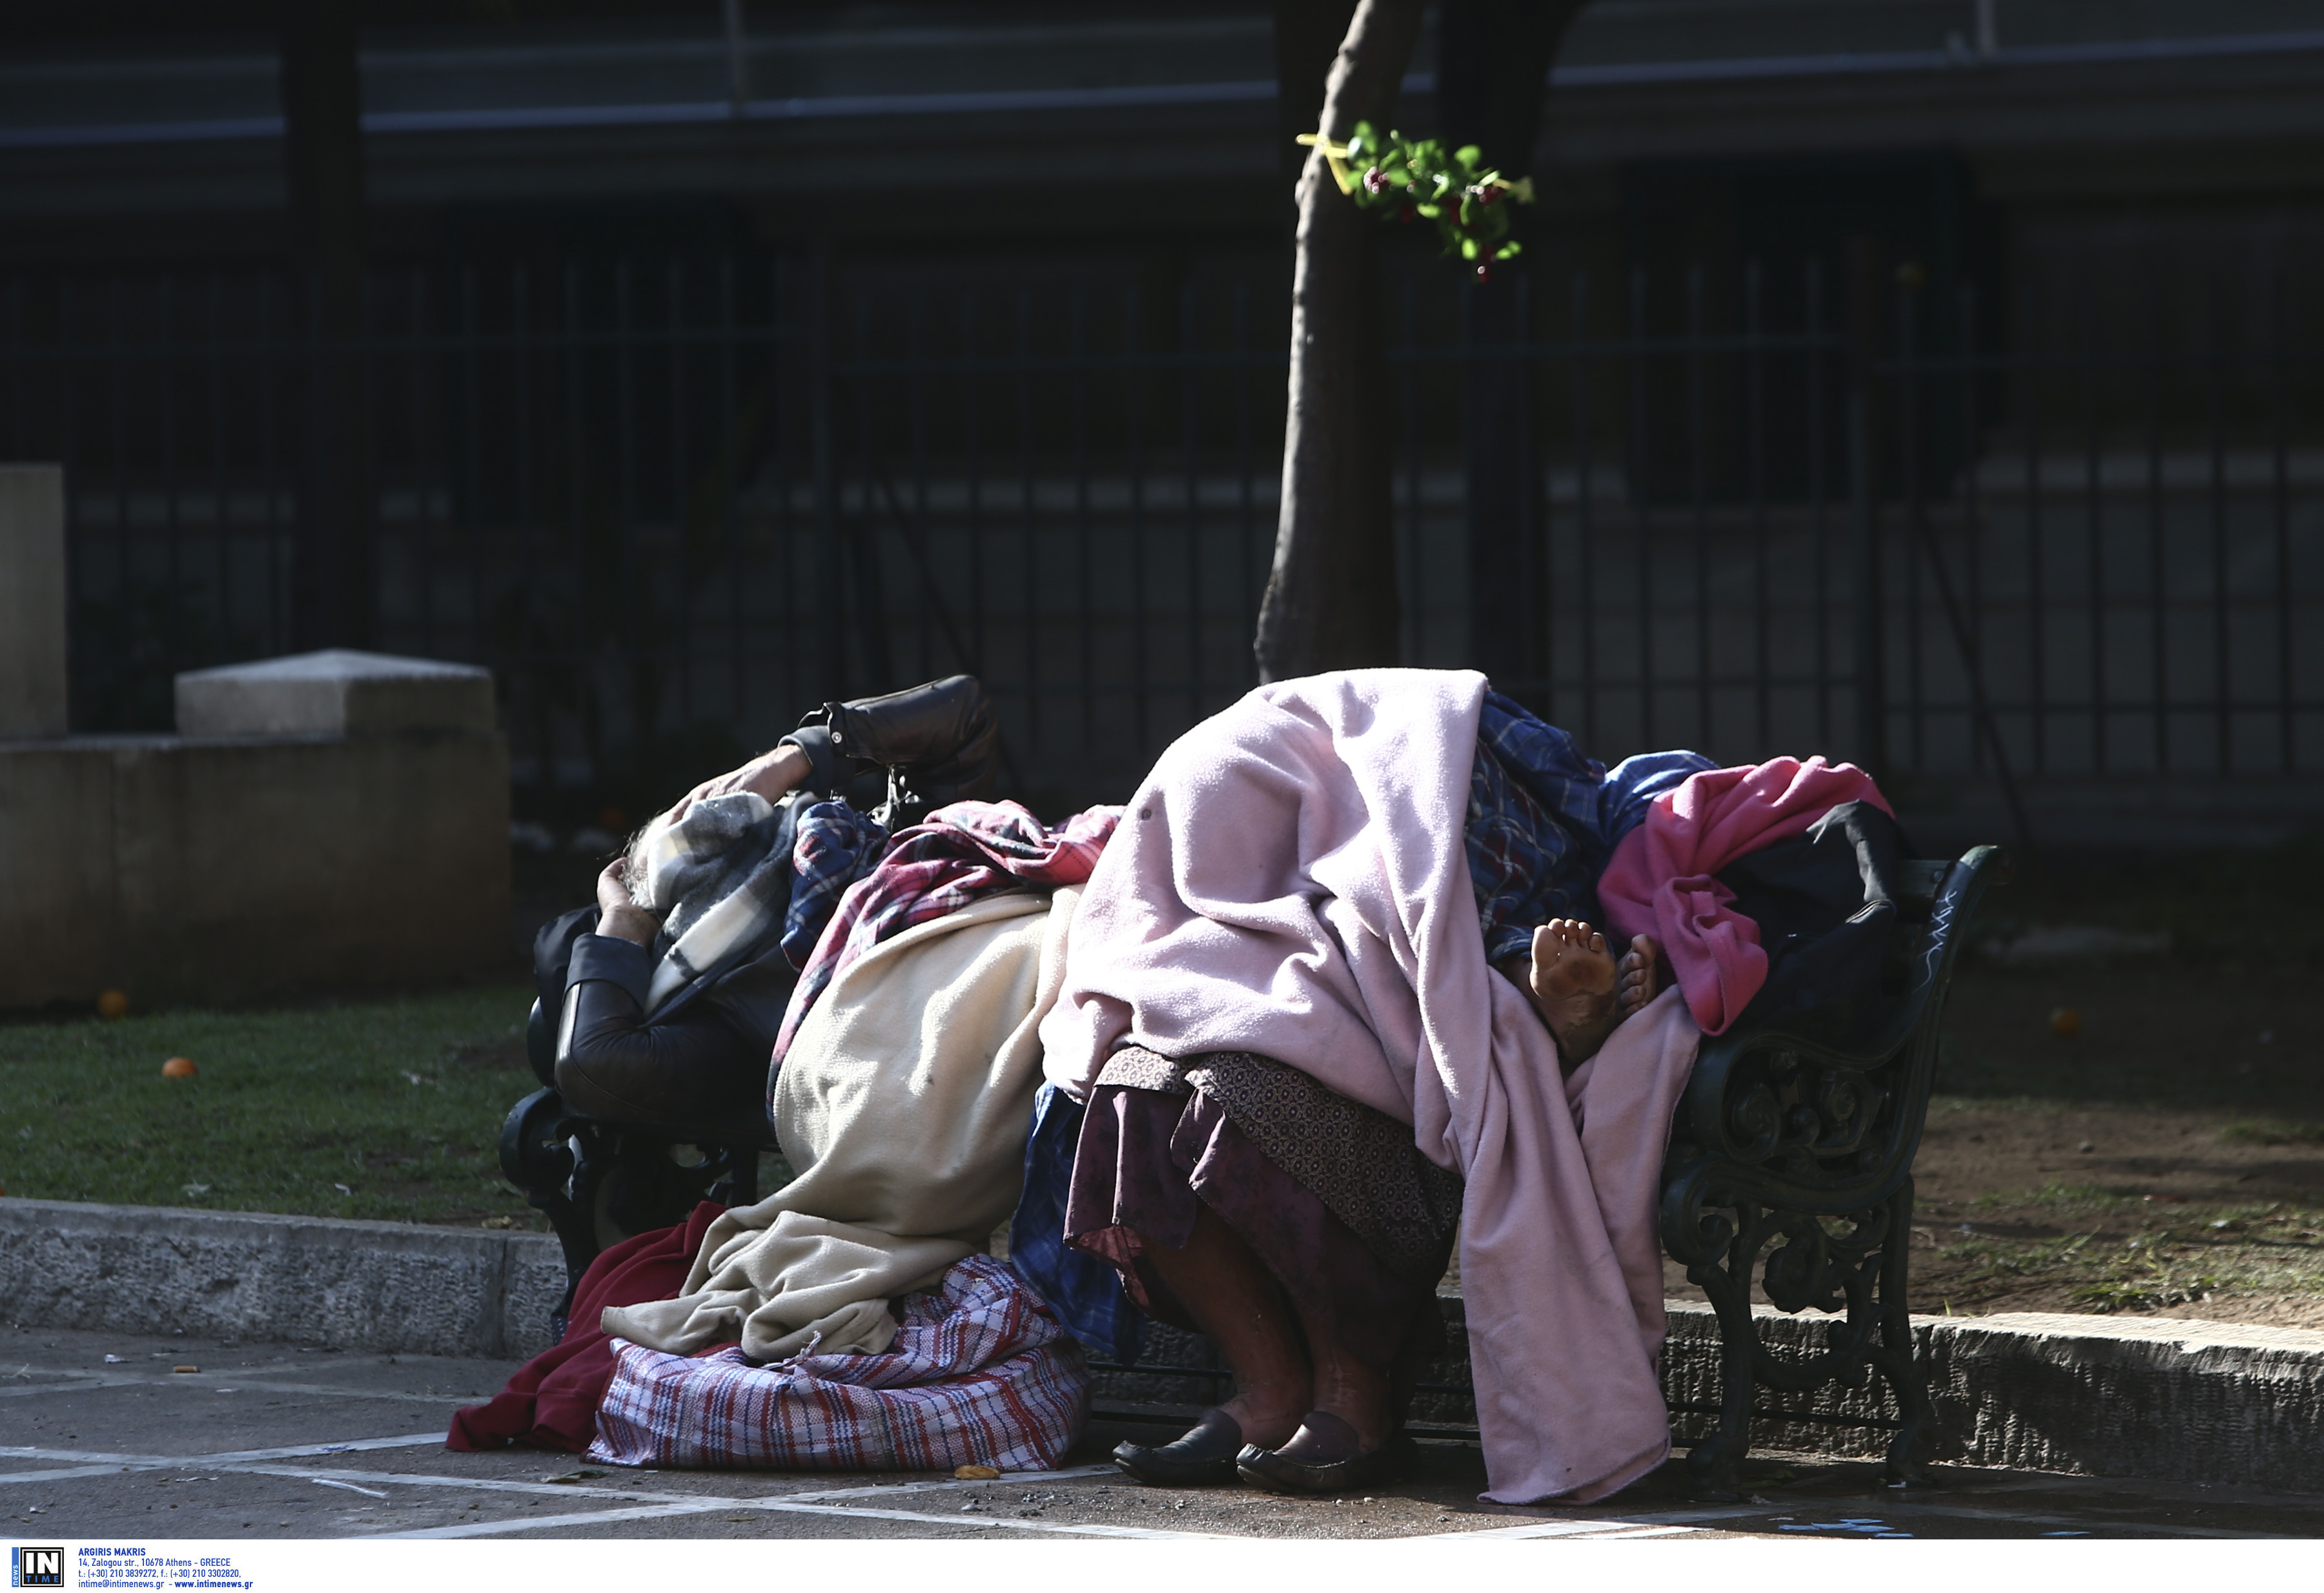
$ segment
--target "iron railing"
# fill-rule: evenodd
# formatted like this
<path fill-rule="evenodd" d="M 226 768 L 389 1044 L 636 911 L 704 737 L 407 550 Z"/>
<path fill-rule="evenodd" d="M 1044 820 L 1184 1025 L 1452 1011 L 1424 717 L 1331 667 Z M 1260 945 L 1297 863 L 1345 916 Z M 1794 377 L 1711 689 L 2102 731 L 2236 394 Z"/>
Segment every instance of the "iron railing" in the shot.
<path fill-rule="evenodd" d="M 1157 288 L 1133 276 L 936 282 L 782 260 L 718 258 L 382 272 L 367 284 L 357 325 L 330 334 L 303 284 L 269 274 L 27 276 L 0 284 L 0 454 L 67 465 L 78 729 L 166 728 L 172 671 L 291 650 L 317 637 L 298 570 L 319 535 L 357 538 L 371 646 L 491 665 L 530 799 L 647 801 L 788 727 L 810 704 L 968 668 L 1000 699 L 1013 789 L 1040 805 L 1121 794 L 1169 737 L 1255 682 L 1249 641 L 1272 545 L 1284 406 L 1283 290 L 1220 276 Z M 2324 370 L 2292 306 L 2215 298 L 2193 315 L 2157 288 L 2140 314 L 2084 312 L 2062 328 L 2028 300 L 1998 317 L 1967 286 L 1942 302 L 1912 282 L 1809 261 L 1790 269 L 1607 281 L 1516 272 L 1481 291 L 1436 266 L 1393 284 L 1388 307 L 1406 658 L 1427 665 L 1490 661 L 1498 681 L 1606 756 L 1682 744 L 1729 761 L 1810 750 L 1874 759 L 1896 781 L 2312 774 L 2324 768 Z"/>

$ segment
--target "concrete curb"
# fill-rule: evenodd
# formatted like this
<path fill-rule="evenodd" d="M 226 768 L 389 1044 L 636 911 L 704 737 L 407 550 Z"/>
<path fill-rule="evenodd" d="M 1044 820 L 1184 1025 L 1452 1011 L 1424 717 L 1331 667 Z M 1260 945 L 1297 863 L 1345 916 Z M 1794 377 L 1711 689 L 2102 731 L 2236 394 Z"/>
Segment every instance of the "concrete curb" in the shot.
<path fill-rule="evenodd" d="M 521 1359 L 547 1347 L 549 1315 L 565 1288 L 561 1253 L 549 1236 L 317 1218 L 0 1199 L 0 1311 L 21 1324 L 325 1343 L 366 1351 Z M 1914 1318 L 1938 1414 L 1932 1459 L 1973 1466 L 2324 1491 L 2324 1332 L 2199 1321 L 2019 1313 L 1981 1318 Z M 1894 1422 L 1895 1406 L 1876 1385 L 1801 1396 L 1760 1391 L 1755 1447 L 1840 1455 L 1879 1455 L 1887 1430 L 1841 1425 L 1835 1418 Z M 1718 1325 L 1708 1306 L 1672 1303 L 1664 1380 L 1682 1445 L 1706 1431 L 1720 1381 Z M 1443 1299 L 1452 1351 L 1423 1378 L 1441 1388 L 1416 1402 L 1420 1420 L 1471 1423 L 1462 1301 Z M 1205 1406 L 1218 1397 L 1214 1380 L 1146 1370 L 1101 1375 L 1098 1395 L 1107 1401 Z M 1798 1362 L 1830 1350 L 1840 1319 L 1759 1309 L 1760 1338 L 1777 1360 Z M 1216 1366 L 1204 1339 L 1158 1328 L 1148 1343 L 1148 1366 Z"/>
<path fill-rule="evenodd" d="M 1979 1467 L 2252 1486 L 2324 1493 L 2324 1331 L 2205 1321 L 2038 1313 L 2004 1313 L 1980 1318 L 1914 1317 L 1912 1329 L 1937 1414 L 1931 1459 Z M 1665 1391 L 1674 1404 L 1716 1403 L 1719 1371 L 1718 1324 L 1709 1306 L 1673 1304 Z M 1816 1422 L 1754 1420 L 1754 1444 L 1813 1452 L 1877 1455 L 1886 1449 L 1889 1431 Z M 1840 1320 L 1757 1308 L 1760 1337 L 1779 1361 L 1803 1362 L 1833 1344 Z M 1884 1391 L 1825 1388 L 1806 1398 L 1761 1390 L 1757 1409 L 1894 1420 L 1897 1411 Z M 1688 1436 L 1707 1429 L 1711 1418 L 1694 1414 L 1675 1423 Z"/>
<path fill-rule="evenodd" d="M 0 1311 L 23 1325 L 152 1332 L 178 1329 L 208 1336 L 316 1343 L 378 1352 L 521 1359 L 549 1346 L 549 1317 L 565 1291 L 564 1267 L 558 1242 L 547 1236 L 436 1228 L 392 1223 L 8 1199 L 0 1205 Z"/>

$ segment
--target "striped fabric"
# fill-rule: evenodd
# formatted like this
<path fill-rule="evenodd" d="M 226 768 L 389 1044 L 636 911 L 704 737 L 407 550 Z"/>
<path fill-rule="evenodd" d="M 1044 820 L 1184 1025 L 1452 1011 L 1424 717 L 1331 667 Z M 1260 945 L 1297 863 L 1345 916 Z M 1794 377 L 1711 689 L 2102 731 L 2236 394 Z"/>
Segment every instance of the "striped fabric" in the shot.
<path fill-rule="evenodd" d="M 903 1325 L 889 1351 L 876 1356 L 803 1354 L 786 1362 L 752 1366 L 734 1345 L 696 1358 L 669 1355 L 615 1338 L 615 1369 L 600 1405 L 589 1459 L 614 1464 L 673 1468 L 799 1469 L 945 1469 L 973 1463 L 1010 1470 L 1054 1468 L 1077 1436 L 1086 1414 L 1090 1377 L 1077 1346 L 1006 1264 L 978 1255 L 954 1264 L 936 1290 L 903 1297 Z"/>

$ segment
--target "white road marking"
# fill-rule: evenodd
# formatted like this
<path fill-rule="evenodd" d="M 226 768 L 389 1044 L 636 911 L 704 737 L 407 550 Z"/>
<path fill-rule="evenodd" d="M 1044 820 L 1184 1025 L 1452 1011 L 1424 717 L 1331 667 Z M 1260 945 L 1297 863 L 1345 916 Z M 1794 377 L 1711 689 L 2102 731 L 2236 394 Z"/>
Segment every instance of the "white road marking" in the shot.
<path fill-rule="evenodd" d="M 93 1392 L 125 1387 L 208 1389 L 217 1392 L 261 1392 L 310 1394 L 326 1398 L 378 1400 L 420 1403 L 476 1404 L 489 1401 L 491 1394 L 397 1391 L 280 1380 L 264 1373 L 243 1368 L 232 1390 L 217 1389 L 212 1382 L 144 1369 L 134 1373 L 83 1371 L 68 1368 L 32 1368 L 61 1382 L 0 1386 L 0 1398 L 25 1397 L 46 1394 Z"/>
<path fill-rule="evenodd" d="M 1053 1534 L 1133 1538 L 1231 1538 L 1234 1535 L 965 1513 L 943 1514 L 870 1507 L 874 1499 L 919 1493 L 1039 1486 L 1116 1474 L 1109 1464 L 1050 1472 L 1025 1471 L 978 1481 L 936 1478 L 746 1497 L 692 1495 L 618 1485 L 585 1490 L 616 1507 L 531 1519 L 484 1521 L 386 1536 L 470 1537 L 523 1532 L 545 1526 L 650 1519 L 719 1511 L 822 1514 L 956 1527 L 965 1525 Z M 335 1468 L 318 1476 L 313 1462 L 333 1456 L 443 1444 L 441 1429 L 421 1433 L 189 1455 L 97 1451 L 38 1446 L 0 1446 L 0 1458 L 57 1463 L 49 1468 L 0 1473 L 0 1484 L 55 1482 L 164 1469 L 208 1468 L 256 1475 L 284 1475 L 387 1499 L 378 1486 L 455 1487 L 497 1493 L 572 1495 L 571 1485 L 443 1474 L 365 1471 Z M 1400 1542 L 1489 1538 L 1601 1541 L 1673 1535 L 1709 1524 L 1766 1518 L 1772 1512 L 1762 1504 L 1649 1513 L 1624 1519 L 1530 1521 L 1507 1527 L 1410 1535 Z M 2087 1517 L 1935 1503 L 1918 1497 L 1886 1506 L 1904 1531 L 1915 1516 L 1950 1518 L 2018 1527 L 2115 1528 L 2147 1535 L 2186 1539 L 2264 1539 L 2284 1534 L 2142 1521 L 2094 1523 Z M 73 1373 L 71 1383 L 0 1389 L 0 1395 L 164 1384 L 162 1377 Z M 301 1384 L 273 1385 L 273 1391 L 418 1402 L 461 1396 L 392 1394 Z M 2024 1478 L 1975 1486 L 1978 1494 L 2073 1488 L 2079 1478 Z M 268 1464 L 305 1460 L 303 1467 Z"/>
<path fill-rule="evenodd" d="M 793 1503 L 786 1499 L 693 1499 L 685 1503 L 539 1518 L 489 1521 L 374 1535 L 392 1539 L 437 1539 L 468 1538 L 535 1530 L 544 1527 L 583 1525 L 635 1520 L 658 1519 L 723 1510 L 806 1514 L 951 1526 L 972 1526 L 1058 1534 L 1144 1539 L 1230 1539 L 1237 1535 L 1091 1524 L 1058 1523 L 965 1512 L 947 1514 L 843 1505 Z"/>
<path fill-rule="evenodd" d="M 184 1456 L 60 1449 L 36 1446 L 0 1446 L 0 1458 L 15 1457 L 137 1470 L 175 1467 L 228 1466 L 244 1462 L 281 1459 L 443 1443 L 445 1435 L 441 1430 L 427 1433 Z M 24 1480 L 30 1474 L 0 1472 L 0 1483 Z"/>
<path fill-rule="evenodd" d="M 1513 1526 L 1420 1535 L 1419 1541 L 1529 1540 L 1571 1537 L 1660 1535 L 1700 1530 L 1692 1526 L 1647 1523 L 1635 1518 L 1628 1520 L 1566 1520 L 1530 1522 Z"/>
<path fill-rule="evenodd" d="M 384 1491 L 318 1475 L 303 1476 L 300 1480 L 355 1492 L 383 1500 L 389 1498 L 390 1495 Z"/>

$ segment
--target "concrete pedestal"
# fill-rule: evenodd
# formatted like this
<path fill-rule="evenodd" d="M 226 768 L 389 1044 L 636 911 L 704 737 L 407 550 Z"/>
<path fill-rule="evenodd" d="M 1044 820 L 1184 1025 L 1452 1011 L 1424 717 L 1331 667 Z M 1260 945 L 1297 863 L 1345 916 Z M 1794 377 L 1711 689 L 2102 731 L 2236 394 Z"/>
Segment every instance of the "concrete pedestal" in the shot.
<path fill-rule="evenodd" d="M 321 654 L 180 678 L 212 735 L 86 737 L 0 743 L 0 856 L 8 859 L 0 903 L 0 1008 L 88 1000 L 106 988 L 124 989 L 137 1005 L 243 1000 L 301 988 L 403 988 L 514 969 L 509 945 L 508 762 L 504 738 L 492 727 L 491 681 L 486 671 L 356 654 Z M 286 724 L 313 727 L 302 734 L 249 734 Z"/>

